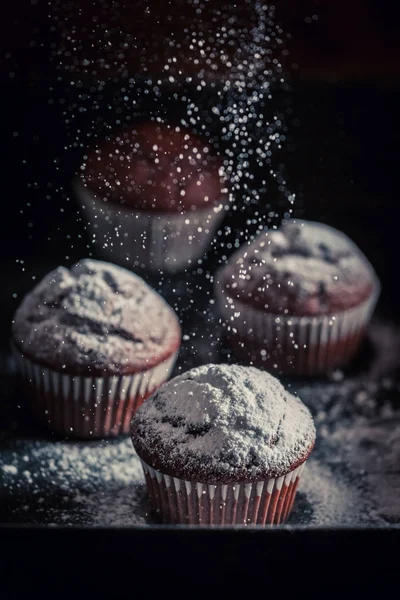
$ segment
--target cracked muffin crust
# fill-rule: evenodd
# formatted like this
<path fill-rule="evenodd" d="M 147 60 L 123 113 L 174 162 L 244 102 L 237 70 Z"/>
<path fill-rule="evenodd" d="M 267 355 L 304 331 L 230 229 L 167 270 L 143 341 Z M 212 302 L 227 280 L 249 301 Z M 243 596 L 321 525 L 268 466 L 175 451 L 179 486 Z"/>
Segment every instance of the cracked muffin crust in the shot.
<path fill-rule="evenodd" d="M 249 245 L 240 249 L 230 260 L 227 266 L 220 273 L 221 285 L 229 296 L 253 307 L 270 313 L 303 316 L 331 314 L 354 307 L 364 301 L 373 291 L 376 277 L 371 266 L 359 249 L 345 234 L 321 223 L 295 220 L 287 221 L 278 229 L 261 234 Z"/>
<path fill-rule="evenodd" d="M 141 278 L 125 269 L 102 261 L 84 259 L 70 268 L 60 267 L 49 273 L 23 300 L 15 315 L 12 330 L 13 342 L 21 353 L 41 365 L 70 374 L 100 376 L 107 374 L 123 375 L 139 372 L 161 363 L 178 350 L 180 344 L 181 332 L 177 316 L 173 310 L 158 293 L 151 289 Z"/>
<path fill-rule="evenodd" d="M 51 430 L 64 436 L 91 439 L 129 433 L 132 415 L 146 398 L 168 379 L 174 367 L 181 339 L 181 332 L 178 319 L 171 307 L 137 275 L 112 264 L 84 258 L 70 268 L 59 267 L 48 274 L 23 300 L 16 312 L 12 327 L 12 342 L 17 368 L 29 400 L 32 413 Z"/>
<path fill-rule="evenodd" d="M 171 380 L 162 386 L 138 411 L 133 418 L 131 432 L 134 447 L 142 460 L 153 468 L 165 474 L 185 480 L 211 484 L 258 481 L 285 475 L 303 463 L 308 457 L 314 445 L 315 430 L 312 418 L 308 410 L 298 398 L 287 392 L 277 379 L 268 373 L 255 368 L 236 365 L 208 364 L 191 370 Z"/>

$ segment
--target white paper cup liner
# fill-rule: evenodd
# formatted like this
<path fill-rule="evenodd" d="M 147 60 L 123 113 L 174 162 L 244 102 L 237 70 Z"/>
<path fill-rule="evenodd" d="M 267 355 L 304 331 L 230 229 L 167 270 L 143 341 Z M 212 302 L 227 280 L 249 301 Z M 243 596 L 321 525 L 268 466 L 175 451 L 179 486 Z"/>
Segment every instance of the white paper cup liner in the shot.
<path fill-rule="evenodd" d="M 201 208 L 183 213 L 161 213 L 137 211 L 96 199 L 88 188 L 78 182 L 74 184 L 75 192 L 82 207 L 85 218 L 94 241 L 102 252 L 108 258 L 125 266 L 154 270 L 179 271 L 193 264 L 204 255 L 224 215 L 223 202 L 216 207 Z"/>
<path fill-rule="evenodd" d="M 141 461 L 146 481 L 149 496 L 152 507 L 165 523 L 193 524 L 202 525 L 268 525 L 285 523 L 291 511 L 299 481 L 305 462 L 287 474 L 280 477 L 252 483 L 221 484 L 212 485 L 185 481 L 162 473 L 158 471 Z"/>
<path fill-rule="evenodd" d="M 374 290 L 368 298 L 356 307 L 331 315 L 297 317 L 273 314 L 256 309 L 228 296 L 217 278 L 215 285 L 218 311 L 225 324 L 227 337 L 236 354 L 242 357 L 249 357 L 256 364 L 263 364 L 284 374 L 311 375 L 327 372 L 346 364 L 354 357 L 360 345 L 380 294 L 380 284 L 376 279 Z"/>
<path fill-rule="evenodd" d="M 169 378 L 174 366 L 178 352 L 174 354 L 166 360 L 152 368 L 131 375 L 100 377 L 80 376 L 65 374 L 41 366 L 14 350 L 18 371 L 29 390 L 29 396 L 32 410 L 41 422 L 55 432 L 72 437 L 87 438 L 100 438 L 129 433 L 132 416 L 145 399 L 156 389 Z"/>

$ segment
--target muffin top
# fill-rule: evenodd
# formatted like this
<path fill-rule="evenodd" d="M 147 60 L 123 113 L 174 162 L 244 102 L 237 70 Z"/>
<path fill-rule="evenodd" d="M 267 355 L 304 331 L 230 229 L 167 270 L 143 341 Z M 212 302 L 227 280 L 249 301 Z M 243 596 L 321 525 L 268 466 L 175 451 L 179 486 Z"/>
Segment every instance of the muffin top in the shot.
<path fill-rule="evenodd" d="M 215 207 L 221 203 L 225 190 L 219 161 L 211 153 L 210 146 L 204 141 L 183 128 L 149 122 L 140 124 L 134 128 L 122 130 L 108 140 L 101 142 L 89 152 L 85 163 L 82 167 L 81 181 L 99 198 L 140 210 L 163 212 L 182 212 L 209 205 Z"/>
<path fill-rule="evenodd" d="M 180 328 L 176 314 L 168 304 L 138 276 L 122 268 L 100 261 L 84 259 L 70 268 L 59 267 L 45 276 L 42 280 L 23 300 L 15 315 L 12 332 L 14 343 L 23 354 L 42 365 L 71 374 L 85 374 L 94 376 L 108 374 L 128 374 L 141 371 L 160 363 L 179 348 L 181 335 Z"/>
<path fill-rule="evenodd" d="M 360 250 L 344 233 L 324 224 L 305 221 L 291 220 L 283 223 L 280 228 L 259 234 L 253 242 L 239 249 L 229 260 L 227 265 L 221 269 L 217 279 L 226 295 L 243 303 L 271 313 L 304 316 L 331 314 L 354 307 L 366 300 L 373 290 L 378 288 L 379 284 L 372 267 Z"/>
<path fill-rule="evenodd" d="M 185 480 L 206 483 L 250 482 L 283 475 L 305 461 L 312 449 L 315 438 L 315 430 L 312 418 L 308 410 L 300 400 L 287 392 L 276 378 L 266 372 L 250 367 L 208 364 L 191 370 L 169 381 L 141 406 L 132 421 L 132 438 L 134 447 L 145 463 L 162 472 Z"/>

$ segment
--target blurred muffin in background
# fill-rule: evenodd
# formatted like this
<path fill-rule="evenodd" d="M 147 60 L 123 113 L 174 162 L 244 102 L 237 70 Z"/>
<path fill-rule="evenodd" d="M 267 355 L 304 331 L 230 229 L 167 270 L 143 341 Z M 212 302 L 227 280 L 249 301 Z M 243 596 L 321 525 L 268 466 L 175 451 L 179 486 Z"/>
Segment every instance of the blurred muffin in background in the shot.
<path fill-rule="evenodd" d="M 239 248 L 216 275 L 215 288 L 220 313 L 226 328 L 226 336 L 236 355 L 254 364 L 261 365 L 276 373 L 311 376 L 326 373 L 349 362 L 357 352 L 380 293 L 380 284 L 372 267 L 360 250 L 346 235 L 324 224 L 293 219 L 285 222 L 280 229 L 259 234 L 254 241 Z"/>
<path fill-rule="evenodd" d="M 179 271 L 191 265 L 205 253 L 224 214 L 223 209 L 228 197 L 219 160 L 215 157 L 209 144 L 182 127 L 146 122 L 120 132 L 90 148 L 75 186 L 76 192 L 95 242 L 104 254 L 125 266 L 155 270 Z"/>

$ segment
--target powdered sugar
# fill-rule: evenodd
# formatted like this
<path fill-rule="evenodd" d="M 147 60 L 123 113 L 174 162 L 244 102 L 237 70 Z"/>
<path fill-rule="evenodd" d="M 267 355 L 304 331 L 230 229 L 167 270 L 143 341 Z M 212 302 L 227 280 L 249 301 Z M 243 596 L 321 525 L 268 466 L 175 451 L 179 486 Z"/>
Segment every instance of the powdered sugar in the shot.
<path fill-rule="evenodd" d="M 210 364 L 193 369 L 167 383 L 148 401 L 140 409 L 133 419 L 132 430 L 133 442 L 139 453 L 152 466 L 162 471 L 184 479 L 207 482 L 256 480 L 285 474 L 306 458 L 314 442 L 315 432 L 310 413 L 299 399 L 287 393 L 278 380 L 266 372 L 254 368 L 235 365 L 214 365 Z"/>
<path fill-rule="evenodd" d="M 369 344 L 350 371 L 334 373 L 329 381 L 322 381 L 290 383 L 310 409 L 314 417 L 317 429 L 316 445 L 303 472 L 289 525 L 326 526 L 400 523 L 400 517 L 400 414 L 399 393 L 400 329 L 388 321 L 374 319 L 369 330 Z M 14 440 L 11 433 L 16 427 L 15 421 L 6 419 L 6 437 L 2 439 L 0 458 L 0 509 L 2 521 L 10 522 L 43 523 L 57 525 L 151 525 L 153 521 L 144 485 L 140 463 L 129 439 L 90 443 L 64 442 L 53 439 L 39 439 L 37 430 L 33 439 Z M 25 411 L 15 409 L 21 398 L 6 397 L 7 378 L 3 386 L 2 413 L 9 402 L 21 420 Z M 193 360 L 202 360 L 192 349 L 190 353 Z M 18 436 L 24 435 L 19 425 Z"/>
<path fill-rule="evenodd" d="M 368 523 L 382 524 L 383 522 L 375 513 L 373 504 L 363 489 L 363 483 L 361 477 L 357 486 L 356 480 L 347 481 L 330 469 L 322 462 L 312 457 L 308 462 L 302 476 L 291 521 L 318 526 L 346 525 L 351 526 Z"/>
<path fill-rule="evenodd" d="M 370 342 L 369 357 L 364 354 L 360 359 L 361 372 L 343 374 L 336 373 L 331 382 L 293 385 L 313 413 L 318 433 L 316 446 L 303 474 L 297 508 L 293 518 L 303 520 L 302 503 L 306 497 L 311 514 L 309 522 L 322 525 L 367 523 L 372 524 L 381 524 L 400 521 L 400 505 L 398 501 L 400 490 L 400 428 L 399 381 L 400 329 L 389 322 L 374 320 L 370 328 Z"/>
<path fill-rule="evenodd" d="M 35 442 L 20 442 L 12 449 L 7 450 L 4 457 L 10 464 L 4 465 L 2 469 L 6 474 L 2 479 L 1 487 L 3 494 L 17 495 L 25 500 L 20 502 L 20 520 L 28 513 L 39 521 L 44 521 L 49 524 L 66 524 L 89 523 L 96 525 L 134 525 L 146 523 L 147 506 L 144 500 L 145 492 L 141 465 L 129 439 L 121 439 L 112 442 L 74 443 L 55 441 L 46 444 Z"/>
<path fill-rule="evenodd" d="M 138 276 L 122 268 L 99 261 L 84 259 L 69 269 L 60 267 L 48 274 L 25 298 L 16 313 L 13 328 L 14 340 L 20 350 L 35 360 L 58 370 L 62 368 L 71 373 L 100 373 L 104 371 L 118 374 L 139 371 L 160 362 L 177 349 L 180 339 L 180 329 L 176 315 L 163 299 Z"/>
<path fill-rule="evenodd" d="M 218 279 L 223 282 L 230 296 L 240 298 L 270 312 L 292 314 L 318 314 L 333 313 L 338 310 L 355 306 L 367 297 L 373 286 L 378 286 L 377 279 L 371 266 L 356 245 L 344 234 L 324 224 L 304 221 L 291 220 L 283 223 L 280 230 L 267 231 L 258 235 L 256 239 L 246 247 L 240 248 L 231 258 L 227 266 L 220 272 Z"/>
<path fill-rule="evenodd" d="M 18 472 L 18 470 L 15 465 L 4 465 L 3 464 L 2 469 L 4 473 L 16 475 Z"/>

